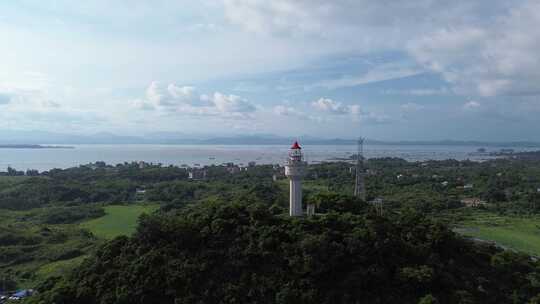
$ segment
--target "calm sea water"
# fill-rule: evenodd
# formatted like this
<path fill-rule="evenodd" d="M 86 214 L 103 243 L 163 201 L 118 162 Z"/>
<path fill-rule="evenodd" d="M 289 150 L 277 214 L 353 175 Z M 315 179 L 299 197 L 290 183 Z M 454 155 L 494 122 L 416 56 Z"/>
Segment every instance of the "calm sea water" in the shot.
<path fill-rule="evenodd" d="M 283 145 L 141 145 L 75 145 L 73 149 L 0 149 L 0 171 L 4 171 L 9 166 L 19 170 L 36 169 L 41 171 L 56 168 L 66 168 L 97 161 L 103 161 L 112 164 L 135 161 L 141 161 L 175 165 L 180 166 L 185 164 L 190 166 L 216 164 L 231 162 L 239 164 L 246 164 L 251 161 L 262 164 L 284 163 L 289 146 Z M 378 157 L 399 157 L 412 161 L 452 159 L 465 160 L 463 159 L 480 160 L 487 158 L 467 155 L 479 147 L 467 146 L 440 146 L 430 145 L 426 146 L 406 145 L 366 145 L 364 149 L 365 156 L 369 158 Z M 335 146 L 325 145 L 307 145 L 302 148 L 307 160 L 312 163 L 337 158 L 347 158 L 356 151 L 356 146 L 340 145 Z M 493 147 L 487 151 L 495 151 L 506 147 Z M 525 151 L 527 148 L 513 148 L 517 151 Z"/>

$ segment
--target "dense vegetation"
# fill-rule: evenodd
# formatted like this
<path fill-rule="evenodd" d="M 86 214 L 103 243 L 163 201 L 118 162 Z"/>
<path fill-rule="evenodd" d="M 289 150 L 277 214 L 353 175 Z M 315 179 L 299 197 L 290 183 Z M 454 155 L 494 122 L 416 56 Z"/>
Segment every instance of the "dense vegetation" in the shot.
<path fill-rule="evenodd" d="M 54 225 L 46 224 L 50 218 L 48 212 L 44 209 L 24 213 L 3 211 L 0 215 L 0 289 L 14 290 L 16 287 L 33 286 L 35 282 L 45 278 L 48 274 L 39 272 L 43 265 L 70 260 L 84 255 L 97 244 L 96 237 L 84 230 L 77 229 L 69 224 Z M 56 222 L 56 216 L 53 217 Z"/>
<path fill-rule="evenodd" d="M 538 265 L 527 256 L 476 245 L 457 236 L 443 225 L 435 223 L 416 213 L 407 213 L 393 217 L 379 217 L 369 212 L 358 213 L 329 211 L 325 215 L 296 219 L 274 214 L 265 204 L 213 202 L 182 210 L 175 215 L 156 215 L 142 218 L 137 232 L 132 238 L 120 237 L 103 246 L 70 276 L 64 279 L 47 282 L 41 295 L 33 299 L 35 303 L 329 303 L 464 303 L 524 303 L 540 291 Z"/>
<path fill-rule="evenodd" d="M 79 204 L 100 202 L 109 203 L 132 201 L 135 199 L 135 191 L 138 185 L 148 182 L 152 183 L 187 178 L 187 172 L 184 168 L 153 166 L 142 169 L 135 163 L 112 166 L 99 162 L 95 164 L 62 170 L 56 169 L 39 174 L 35 173 L 18 183 L 10 184 L 0 191 L 0 208 L 16 210 L 22 210 L 39 207 L 53 203 L 74 203 Z"/>
<path fill-rule="evenodd" d="M 38 288 L 41 294 L 30 299 L 35 303 L 132 303 L 267 302 L 330 302 L 475 303 L 484 297 L 493 303 L 525 303 L 538 294 L 537 264 L 528 256 L 501 250 L 500 244 L 540 256 L 540 190 L 540 162 L 538 158 L 493 160 L 485 162 L 453 161 L 408 162 L 401 159 L 383 158 L 366 161 L 367 201 L 381 197 L 384 207 L 375 212 L 371 206 L 352 197 L 354 172 L 348 162 L 323 163 L 309 166 L 304 185 L 305 201 L 317 205 L 318 216 L 296 220 L 285 216 L 288 203 L 288 185 L 281 167 L 258 165 L 231 174 L 225 165 L 206 167 L 204 179 L 189 179 L 187 168 L 146 164 L 126 163 L 113 166 L 101 162 L 63 170 L 21 172 L 11 169 L 0 177 L 0 289 Z M 499 242 L 495 244 L 473 242 L 456 235 L 453 231 Z M 135 234 L 130 238 L 137 215 L 158 210 L 154 215 L 142 218 Z M 466 207 L 463 200 L 469 198 L 481 201 L 480 205 Z"/>
<path fill-rule="evenodd" d="M 98 163 L 62 170 L 57 169 L 40 173 L 33 172 L 28 176 L 21 176 L 16 170 L 10 180 L 0 176 L 0 209 L 23 210 L 52 205 L 77 205 L 99 203 L 133 202 L 137 200 L 136 189 L 146 189 L 144 200 L 169 204 L 171 208 L 213 197 L 230 197 L 250 191 L 260 193 L 260 187 L 267 187 L 267 193 L 282 204 L 286 203 L 286 190 L 281 169 L 270 166 L 256 166 L 235 174 L 229 174 L 224 166 L 206 167 L 207 174 L 205 180 L 189 180 L 187 169 L 172 166 L 150 165 L 141 168 L 137 163 L 127 163 L 114 166 Z M 372 159 L 367 162 L 367 179 L 368 200 L 381 196 L 389 203 L 399 207 L 411 207 L 427 212 L 436 212 L 461 206 L 460 200 L 465 197 L 477 197 L 489 203 L 494 211 L 506 213 L 537 213 L 540 209 L 540 160 L 501 159 L 484 162 L 459 161 L 451 160 L 444 161 L 410 162 L 393 158 Z M 354 172 L 350 171 L 351 165 L 345 162 L 311 165 L 306 178 L 306 194 L 323 192 L 351 194 Z M 271 182 L 274 174 L 281 178 L 281 183 Z"/>

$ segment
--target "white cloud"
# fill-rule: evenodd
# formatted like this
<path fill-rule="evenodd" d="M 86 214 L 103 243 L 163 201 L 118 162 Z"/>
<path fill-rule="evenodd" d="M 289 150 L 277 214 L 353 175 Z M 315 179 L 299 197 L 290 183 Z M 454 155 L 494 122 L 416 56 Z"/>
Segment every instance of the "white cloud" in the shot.
<path fill-rule="evenodd" d="M 196 115 L 211 115 L 236 118 L 248 117 L 250 113 L 256 111 L 256 107 L 246 99 L 236 95 L 229 95 L 218 92 L 210 95 L 206 94 L 202 94 L 197 97 L 195 88 L 191 86 L 178 86 L 174 84 L 169 84 L 165 89 L 159 82 L 153 81 L 146 90 L 146 100 L 137 99 L 132 101 L 132 106 L 141 110 L 157 110 L 174 113 Z"/>
<path fill-rule="evenodd" d="M 1 89 L 0 98 L 0 106 L 2 106 L 2 111 L 0 111 L 0 119 L 4 127 L 10 128 L 14 127 L 29 130 L 33 129 L 63 131 L 67 129 L 71 131 L 79 131 L 94 127 L 98 121 L 102 124 L 107 121 L 106 117 L 99 113 L 90 109 L 81 109 L 71 106 L 59 101 L 52 99 L 52 94 L 48 91 L 35 88 L 29 88 L 12 86 L 8 87 L 3 85 Z M 5 96 L 6 100 L 1 99 Z"/>
<path fill-rule="evenodd" d="M 276 115 L 283 116 L 294 116 L 298 115 L 299 112 L 294 109 L 293 107 L 289 107 L 284 105 L 278 105 L 274 107 L 274 112 Z"/>
<path fill-rule="evenodd" d="M 258 0 L 224 0 L 225 15 L 230 22 L 240 26 L 250 32 L 297 36 L 309 36 L 330 41 L 349 42 L 341 45 L 342 50 L 353 48 L 363 51 L 375 47 L 388 49 L 390 47 L 398 48 L 412 37 L 442 25 L 452 24 L 456 26 L 469 23 L 484 24 L 487 16 L 498 14 L 509 6 L 508 2 L 503 0 L 493 0 L 488 3 L 462 0 L 448 1 L 438 1 L 426 0 L 406 1 L 336 0 L 332 1 L 318 0 L 276 0 L 272 1 Z"/>
<path fill-rule="evenodd" d="M 430 0 L 402 1 L 338 0 L 334 1 L 314 0 L 224 0 L 225 15 L 229 21 L 249 31 L 288 38 L 290 42 L 296 39 L 310 39 L 327 48 L 329 44 L 338 46 L 329 50 L 333 54 L 346 52 L 361 53 L 395 50 L 408 53 L 421 67 L 388 67 L 380 66 L 362 75 L 351 74 L 319 82 L 308 87 L 341 88 L 415 75 L 426 70 L 438 73 L 451 84 L 456 93 L 488 97 L 504 95 L 540 95 L 540 56 L 536 55 L 540 47 L 540 2 L 534 0 L 494 1 L 434 1 Z M 434 91 L 410 92 L 417 95 L 439 95 Z"/>
<path fill-rule="evenodd" d="M 320 87 L 331 89 L 335 89 L 347 87 L 351 87 L 373 83 L 403 78 L 418 75 L 424 72 L 420 69 L 412 66 L 408 66 L 397 64 L 383 64 L 374 67 L 362 75 L 357 76 L 349 75 L 338 78 L 320 81 L 305 88 L 310 89 Z"/>
<path fill-rule="evenodd" d="M 217 110 L 223 113 L 249 113 L 255 111 L 255 107 L 245 99 L 235 95 L 226 95 L 216 91 L 210 101 L 212 101 Z"/>
<path fill-rule="evenodd" d="M 443 88 L 439 89 L 415 89 L 409 90 L 409 94 L 411 95 L 420 96 L 426 96 L 439 95 L 443 95 L 448 94 L 448 90 L 446 88 Z"/>
<path fill-rule="evenodd" d="M 472 93 L 487 97 L 502 95 L 540 95 L 540 58 L 537 54 L 540 47 L 540 1 L 521 1 L 507 13 L 493 18 L 485 18 L 490 23 L 486 25 L 469 24 L 439 29 L 409 43 L 409 52 L 424 66 L 443 75 L 445 79 L 456 86 L 460 91 L 470 94 Z"/>
<path fill-rule="evenodd" d="M 145 100 L 137 99 L 132 101 L 131 100 L 131 105 L 135 108 L 141 110 L 155 110 L 156 108 L 149 102 Z"/>
<path fill-rule="evenodd" d="M 311 103 L 312 107 L 319 111 L 337 115 L 351 114 L 356 115 L 360 114 L 360 107 L 357 105 L 345 105 L 340 102 L 327 98 L 321 98 Z"/>
<path fill-rule="evenodd" d="M 212 131 L 219 130 L 224 124 L 213 124 L 219 118 L 254 117 L 270 131 L 285 129 L 290 120 L 278 119 L 277 115 L 302 117 L 314 114 L 329 120 L 326 128 L 301 128 L 307 132 L 349 132 L 343 127 L 353 119 L 383 123 L 391 118 L 379 113 L 391 98 L 383 95 L 384 105 L 369 101 L 361 106 L 335 102 L 316 106 L 295 104 L 280 107 L 271 101 L 290 98 L 298 100 L 327 95 L 324 90 L 350 88 L 424 73 L 414 85 L 410 80 L 402 80 L 394 87 L 401 95 L 430 96 L 444 108 L 449 99 L 437 95 L 459 95 L 461 102 L 452 110 L 461 110 L 465 101 L 472 99 L 482 103 L 478 110 L 462 116 L 479 116 L 496 105 L 504 110 L 503 102 L 518 100 L 540 92 L 540 20 L 540 4 L 537 0 L 449 1 L 418 0 L 412 1 L 333 0 L 237 0 L 207 1 L 214 4 L 200 6 L 200 2 L 139 4 L 126 9 L 128 4 L 111 4 L 101 0 L 82 5 L 63 0 L 57 5 L 34 2 L 10 6 L 14 16 L 4 15 L 0 34 L 11 46 L 0 50 L 0 85 L 2 112 L 23 118 L 23 113 L 48 113 L 57 119 L 56 112 L 81 113 L 94 111 L 111 120 L 103 129 L 114 128 L 114 123 L 124 132 L 136 132 L 129 126 L 135 121 L 146 121 L 148 125 L 139 124 L 137 132 L 151 127 L 158 129 L 191 128 Z M 361 96 L 367 100 L 390 83 L 379 84 L 336 92 L 330 96 L 345 96 L 349 100 Z M 211 84 L 224 89 L 199 92 L 192 86 L 152 83 L 153 79 L 173 79 L 181 84 Z M 406 111 L 418 110 L 417 106 L 398 103 L 388 109 L 396 117 Z M 267 102 L 265 112 L 251 102 L 256 99 Z M 63 25 L 52 26 L 50 20 L 64 15 Z M 269 89 L 280 85 L 292 89 L 273 93 Z M 133 98 L 133 107 L 147 112 L 132 111 L 124 105 Z M 132 96 L 133 88 L 148 88 L 138 96 Z M 33 116 L 29 114 L 17 124 L 23 125 Z M 79 66 L 86 73 L 74 73 L 73 66 Z M 365 64 L 354 61 L 349 59 L 367 58 Z M 93 92 L 97 88 L 109 88 L 108 92 Z M 516 111 L 517 115 L 531 115 L 525 110 Z M 144 28 L 133 27 L 129 24 L 144 24 Z M 255 120 L 241 122 L 250 127 Z M 442 75 L 446 85 L 434 74 Z M 96 128 L 95 124 L 88 124 L 88 129 Z M 420 98 L 423 105 L 429 98 Z M 383 136 L 391 133 L 383 129 Z"/>
<path fill-rule="evenodd" d="M 162 91 L 159 86 L 159 82 L 153 81 L 149 86 L 146 91 L 146 98 L 151 102 L 156 105 L 161 105 L 164 95 Z"/>
<path fill-rule="evenodd" d="M 169 84 L 166 88 L 157 81 L 153 81 L 146 90 L 146 99 L 150 102 L 153 107 L 174 107 L 179 105 L 188 104 L 192 104 L 196 99 L 195 92 L 195 88 L 190 86 L 186 86 L 180 87 L 173 84 Z"/>
<path fill-rule="evenodd" d="M 464 104 L 463 107 L 466 110 L 471 110 L 476 109 L 482 106 L 481 105 L 479 102 L 472 100 Z"/>
<path fill-rule="evenodd" d="M 276 105 L 273 109 L 274 114 L 279 116 L 292 117 L 304 120 L 308 120 L 315 121 L 319 122 L 323 120 L 321 117 L 318 117 L 312 116 L 304 112 L 300 111 L 293 107 L 286 105 Z"/>
<path fill-rule="evenodd" d="M 167 88 L 167 90 L 172 98 L 182 103 L 189 103 L 193 102 L 195 92 L 195 88 L 191 86 L 189 86 L 179 87 L 174 84 L 169 84 Z"/>
<path fill-rule="evenodd" d="M 25 87 L 9 86 L 4 85 L 0 87 L 0 105 L 4 105 L 9 112 L 50 112 L 63 106 L 60 103 L 52 99 L 50 93 L 46 90 L 23 88 Z"/>
<path fill-rule="evenodd" d="M 358 115 L 362 114 L 362 111 L 359 105 L 351 105 L 347 107 L 350 114 L 354 115 Z"/>
<path fill-rule="evenodd" d="M 359 105 L 345 105 L 340 102 L 327 98 L 321 98 L 316 101 L 312 102 L 310 105 L 318 111 L 334 115 L 350 115 L 353 121 L 358 121 L 370 124 L 377 124 L 386 123 L 391 121 L 390 117 L 384 114 L 380 114 L 370 111 L 363 110 Z"/>

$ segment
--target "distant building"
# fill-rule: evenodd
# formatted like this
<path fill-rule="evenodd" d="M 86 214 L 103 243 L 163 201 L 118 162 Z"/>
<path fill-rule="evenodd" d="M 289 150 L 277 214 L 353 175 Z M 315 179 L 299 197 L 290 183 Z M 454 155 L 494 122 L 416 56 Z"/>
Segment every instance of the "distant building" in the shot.
<path fill-rule="evenodd" d="M 192 169 L 188 174 L 188 178 L 194 180 L 198 180 L 205 179 L 207 175 L 207 171 L 204 169 Z"/>
<path fill-rule="evenodd" d="M 135 194 L 135 200 L 137 201 L 141 201 L 145 200 L 146 195 L 146 191 L 145 189 L 141 189 L 137 188 Z"/>
<path fill-rule="evenodd" d="M 442 186 L 447 187 L 449 183 L 448 181 L 443 181 L 441 184 Z"/>
<path fill-rule="evenodd" d="M 379 197 L 377 198 L 372 199 L 374 200 L 369 201 L 370 204 L 382 204 L 384 203 L 384 199 Z"/>
<path fill-rule="evenodd" d="M 366 173 L 367 175 L 374 176 L 378 174 L 378 172 L 376 170 L 368 169 L 367 168 Z"/>
<path fill-rule="evenodd" d="M 469 183 L 470 184 L 465 184 L 463 187 L 463 189 L 468 190 L 470 190 L 474 188 L 474 185 Z"/>
<path fill-rule="evenodd" d="M 461 200 L 461 203 L 467 207 L 477 207 L 486 205 L 486 202 L 478 198 L 474 197 L 475 198 L 465 198 Z"/>
<path fill-rule="evenodd" d="M 315 215 L 316 211 L 316 205 L 313 203 L 308 203 L 307 208 L 307 212 L 306 210 L 307 216 L 311 216 Z"/>
<path fill-rule="evenodd" d="M 384 210 L 384 202 L 383 198 L 378 197 L 370 201 L 369 200 L 369 204 L 373 206 L 375 209 L 378 215 L 380 216 L 383 214 Z"/>

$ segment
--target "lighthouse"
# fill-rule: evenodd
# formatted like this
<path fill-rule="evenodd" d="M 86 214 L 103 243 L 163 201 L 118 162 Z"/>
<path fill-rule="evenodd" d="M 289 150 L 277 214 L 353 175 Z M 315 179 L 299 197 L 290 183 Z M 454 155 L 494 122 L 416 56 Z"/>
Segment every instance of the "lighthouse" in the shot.
<path fill-rule="evenodd" d="M 302 178 L 304 174 L 306 163 L 303 159 L 301 148 L 296 140 L 290 149 L 286 166 L 285 167 L 285 175 L 289 178 L 290 182 L 290 216 L 303 216 L 302 205 Z"/>

